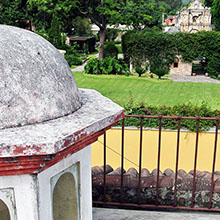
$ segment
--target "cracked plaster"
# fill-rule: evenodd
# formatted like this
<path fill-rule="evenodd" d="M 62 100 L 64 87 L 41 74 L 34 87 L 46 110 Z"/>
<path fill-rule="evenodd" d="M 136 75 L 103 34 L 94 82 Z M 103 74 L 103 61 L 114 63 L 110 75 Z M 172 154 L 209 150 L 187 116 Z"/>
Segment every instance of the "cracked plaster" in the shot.
<path fill-rule="evenodd" d="M 111 125 L 119 118 L 121 118 L 124 112 L 123 108 L 113 102 L 96 91 L 88 89 L 79 89 L 79 95 L 82 101 L 82 107 L 70 115 L 40 123 L 18 127 L 4 129 L 0 131 L 0 157 L 20 156 L 37 155 L 43 155 L 56 153 L 68 147 L 65 143 L 66 142 L 73 144 L 80 138 L 101 130 Z"/>

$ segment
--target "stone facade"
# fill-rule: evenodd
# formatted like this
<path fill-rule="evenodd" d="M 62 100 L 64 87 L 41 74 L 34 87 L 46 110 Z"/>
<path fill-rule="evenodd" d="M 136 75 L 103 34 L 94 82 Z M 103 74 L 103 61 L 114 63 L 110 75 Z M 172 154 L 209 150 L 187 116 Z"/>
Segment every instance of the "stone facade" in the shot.
<path fill-rule="evenodd" d="M 177 25 L 180 26 L 180 31 L 185 32 L 195 33 L 196 32 L 205 30 L 206 31 L 210 31 L 212 30 L 211 21 L 211 15 L 210 8 L 204 7 L 203 7 L 202 3 L 198 0 L 194 0 L 190 5 L 190 7 L 188 8 L 184 7 L 180 12 Z"/>
<path fill-rule="evenodd" d="M 180 75 L 191 76 L 192 72 L 192 63 L 186 63 L 182 61 L 180 60 L 182 59 L 178 59 L 176 62 L 171 65 L 170 72 L 171 75 Z"/>
<path fill-rule="evenodd" d="M 205 8 L 199 0 L 193 0 L 188 8 L 186 7 L 182 8 L 182 10 L 175 15 L 173 16 L 168 16 L 168 17 L 163 24 L 166 26 L 164 27 L 163 28 L 164 32 L 177 32 L 181 31 L 182 32 L 186 32 L 195 33 L 199 31 L 212 31 L 211 18 L 211 13 L 210 8 L 206 7 Z"/>

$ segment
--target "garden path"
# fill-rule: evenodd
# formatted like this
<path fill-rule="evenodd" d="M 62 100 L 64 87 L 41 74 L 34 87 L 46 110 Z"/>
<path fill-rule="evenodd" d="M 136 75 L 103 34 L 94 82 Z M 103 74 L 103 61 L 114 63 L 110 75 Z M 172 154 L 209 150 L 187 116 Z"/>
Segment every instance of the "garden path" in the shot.
<path fill-rule="evenodd" d="M 75 68 L 71 69 L 71 71 L 78 72 L 84 72 L 84 68 L 86 64 L 85 62 L 83 65 L 82 63 L 82 65 Z"/>
<path fill-rule="evenodd" d="M 170 79 L 175 82 L 193 82 L 208 83 L 215 83 L 219 84 L 220 82 L 219 80 L 216 80 L 209 77 L 203 76 L 186 76 L 173 75 L 167 79 Z"/>

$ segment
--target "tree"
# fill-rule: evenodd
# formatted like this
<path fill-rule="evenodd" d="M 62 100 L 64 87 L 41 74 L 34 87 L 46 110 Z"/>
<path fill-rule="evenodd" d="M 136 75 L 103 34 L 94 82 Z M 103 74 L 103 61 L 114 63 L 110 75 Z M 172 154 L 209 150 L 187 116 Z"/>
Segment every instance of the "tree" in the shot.
<path fill-rule="evenodd" d="M 78 0 L 28 0 L 28 11 L 32 11 L 32 15 L 34 19 L 34 21 L 38 29 L 44 28 L 45 30 L 49 29 L 53 14 L 57 14 L 56 15 L 61 23 L 64 30 L 67 32 L 72 29 L 72 24 L 73 20 L 76 16 L 80 14 L 77 9 L 77 6 Z"/>
<path fill-rule="evenodd" d="M 126 1 L 121 9 L 121 13 L 122 23 L 126 24 L 133 27 L 133 28 L 137 30 L 144 29 L 148 27 L 159 26 L 161 26 L 162 20 L 162 13 L 166 14 L 171 10 L 170 6 L 165 3 L 166 2 L 160 1 L 156 2 L 155 0 L 147 0 L 149 1 L 141 0 L 130 0 Z"/>
<path fill-rule="evenodd" d="M 85 0 L 79 5 L 81 13 L 88 17 L 90 20 L 100 28 L 100 42 L 99 40 L 100 46 L 99 55 L 99 59 L 103 59 L 104 57 L 104 45 L 106 33 L 107 24 L 113 24 L 117 23 L 120 19 L 120 14 L 119 12 L 121 4 L 121 0 Z"/>
<path fill-rule="evenodd" d="M 91 26 L 91 24 L 87 18 L 83 18 L 78 16 L 77 18 L 73 20 L 74 34 L 81 36 L 87 36 L 92 35 Z"/>
<path fill-rule="evenodd" d="M 52 18 L 51 26 L 48 32 L 49 41 L 57 48 L 60 48 L 62 45 L 62 39 L 61 35 L 60 28 L 57 16 L 54 14 Z"/>
<path fill-rule="evenodd" d="M 213 3 L 213 0 L 205 0 L 204 3 L 207 7 L 211 7 Z"/>
<path fill-rule="evenodd" d="M 1 0 L 0 3 L 0 23 L 14 26 L 23 27 L 24 24 L 26 20 L 29 20 L 29 18 L 25 0 Z"/>
<path fill-rule="evenodd" d="M 170 6 L 171 11 L 174 11 L 178 9 L 182 6 L 183 2 L 182 4 L 182 0 L 155 0 L 158 2 L 163 2 Z"/>
<path fill-rule="evenodd" d="M 218 0 L 213 0 L 213 2 L 212 6 L 211 11 L 213 18 L 213 23 L 215 26 L 216 30 L 218 30 L 219 32 L 220 28 L 220 1 Z"/>

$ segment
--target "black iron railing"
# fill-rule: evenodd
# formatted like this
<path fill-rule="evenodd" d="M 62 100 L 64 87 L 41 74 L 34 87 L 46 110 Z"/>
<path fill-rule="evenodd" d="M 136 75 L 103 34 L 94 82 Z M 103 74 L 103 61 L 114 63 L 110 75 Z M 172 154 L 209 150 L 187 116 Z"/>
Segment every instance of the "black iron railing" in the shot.
<path fill-rule="evenodd" d="M 216 211 L 220 211 L 220 209 L 212 207 L 213 196 L 214 188 L 214 178 L 216 162 L 218 139 L 219 122 L 220 118 L 193 117 L 162 116 L 154 116 L 146 115 L 148 116 L 136 115 L 126 115 L 122 121 L 121 136 L 121 163 L 120 202 L 108 202 L 106 198 L 106 159 L 107 146 L 106 143 L 106 132 L 104 135 L 104 161 L 103 190 L 103 201 L 93 201 L 94 204 L 105 205 L 103 204 L 127 207 L 156 208 L 182 209 L 197 210 Z M 191 201 L 190 206 L 178 206 L 177 199 L 177 192 L 179 160 L 180 145 L 181 123 L 182 119 L 187 120 L 196 120 L 196 135 L 194 159 L 193 178 Z M 141 204 L 141 182 L 142 178 L 141 174 L 142 166 L 142 158 L 143 136 L 143 121 L 149 119 L 158 119 L 158 141 L 157 164 L 156 187 L 156 200 L 155 204 Z M 204 208 L 195 207 L 196 176 L 197 174 L 196 170 L 197 168 L 198 155 L 199 145 L 200 123 L 202 120 L 215 121 L 215 130 L 214 149 L 212 161 L 212 168 L 210 184 L 209 195 L 209 200 L 208 207 Z M 161 152 L 162 125 L 163 119 L 172 119 L 176 120 L 177 124 L 177 134 L 176 145 L 175 168 L 174 186 L 173 201 L 173 205 L 160 205 L 159 198 L 159 184 L 160 176 Z M 123 172 L 124 168 L 124 162 L 125 134 L 125 122 L 126 118 L 140 118 L 140 126 L 139 130 L 140 132 L 139 155 L 139 174 L 138 179 L 137 202 L 135 203 L 128 203 L 124 202 L 124 180 L 125 176 Z"/>

